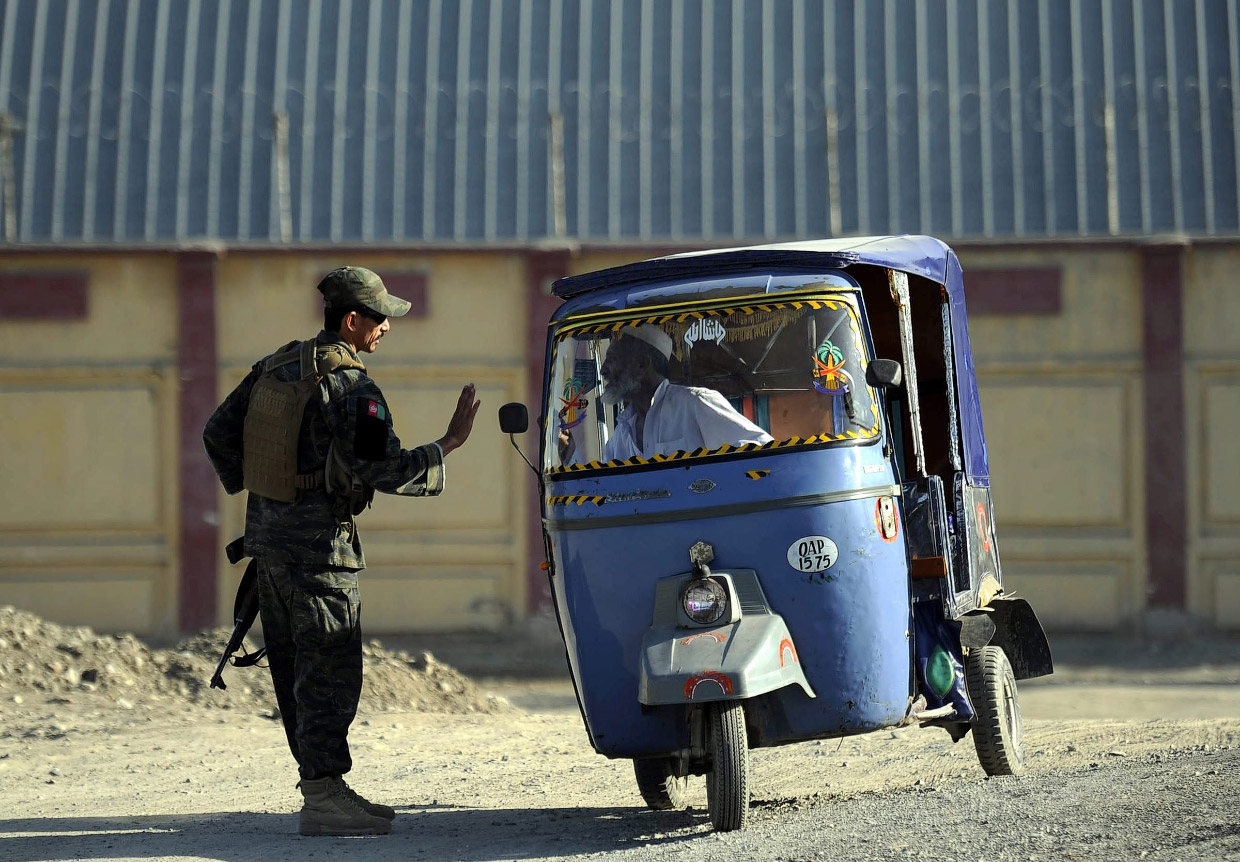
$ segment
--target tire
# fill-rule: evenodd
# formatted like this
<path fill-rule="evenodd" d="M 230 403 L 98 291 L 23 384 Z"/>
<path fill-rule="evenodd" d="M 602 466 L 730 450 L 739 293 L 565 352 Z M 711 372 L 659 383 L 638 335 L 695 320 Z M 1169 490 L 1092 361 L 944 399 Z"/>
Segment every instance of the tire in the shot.
<path fill-rule="evenodd" d="M 1016 775 L 1025 772 L 1025 753 L 1022 724 L 1015 678 L 1009 660 L 1001 647 L 990 645 L 971 651 L 966 660 L 966 684 L 976 714 L 973 725 L 973 737 L 980 764 L 988 775 Z"/>
<path fill-rule="evenodd" d="M 724 701 L 710 704 L 707 708 L 707 743 L 712 765 L 707 777 L 708 808 L 714 829 L 721 832 L 737 830 L 744 826 L 750 802 L 748 745 L 743 706 L 741 701 Z"/>
<path fill-rule="evenodd" d="M 638 787 L 644 801 L 651 810 L 672 810 L 685 808 L 687 801 L 689 777 L 680 777 L 673 774 L 671 761 L 666 758 L 654 758 L 633 760 L 634 771 Z"/>

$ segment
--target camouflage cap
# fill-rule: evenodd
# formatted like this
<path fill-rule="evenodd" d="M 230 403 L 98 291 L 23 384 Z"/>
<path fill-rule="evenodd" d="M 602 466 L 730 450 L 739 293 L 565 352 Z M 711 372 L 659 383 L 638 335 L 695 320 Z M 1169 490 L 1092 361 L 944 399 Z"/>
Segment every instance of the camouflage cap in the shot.
<path fill-rule="evenodd" d="M 329 272 L 318 285 L 317 289 L 323 294 L 326 308 L 363 306 L 388 317 L 401 317 L 411 309 L 411 303 L 389 293 L 380 277 L 369 269 L 351 266 L 343 266 Z"/>

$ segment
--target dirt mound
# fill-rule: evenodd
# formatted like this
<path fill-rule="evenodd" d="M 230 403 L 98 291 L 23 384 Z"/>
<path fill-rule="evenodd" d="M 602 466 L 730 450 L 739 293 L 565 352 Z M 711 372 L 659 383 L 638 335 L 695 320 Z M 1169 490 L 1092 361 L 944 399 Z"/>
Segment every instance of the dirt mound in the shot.
<path fill-rule="evenodd" d="M 211 689 L 208 684 L 231 630 L 223 628 L 202 631 L 168 649 L 154 649 L 131 634 L 101 635 L 86 627 L 65 627 L 9 606 L 0 606 L 0 694 L 11 703 L 22 703 L 25 697 L 42 695 L 51 704 L 81 694 L 98 697 L 126 709 L 157 704 L 192 705 L 208 709 L 265 709 L 275 716 L 275 699 L 265 667 L 225 669 L 226 690 Z M 390 652 L 374 639 L 364 646 L 363 711 L 414 711 L 454 713 L 497 712 L 510 707 L 502 699 L 484 694 L 471 680 L 426 652 L 414 657 L 402 651 Z M 246 649 L 252 652 L 256 646 L 247 640 Z"/>

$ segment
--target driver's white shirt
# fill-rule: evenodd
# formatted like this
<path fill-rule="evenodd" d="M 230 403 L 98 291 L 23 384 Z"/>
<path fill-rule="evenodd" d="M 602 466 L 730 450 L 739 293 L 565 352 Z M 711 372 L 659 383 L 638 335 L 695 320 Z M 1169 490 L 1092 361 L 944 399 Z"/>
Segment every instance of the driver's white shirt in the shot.
<path fill-rule="evenodd" d="M 604 460 L 623 460 L 638 455 L 649 457 L 655 454 L 669 455 L 679 450 L 691 451 L 701 448 L 714 449 L 727 445 L 770 442 L 773 437 L 735 410 L 721 394 L 711 388 L 680 386 L 663 380 L 655 392 L 644 425 L 644 447 L 638 448 L 636 440 L 637 411 L 628 406 L 620 415 L 615 428 L 604 449 Z"/>

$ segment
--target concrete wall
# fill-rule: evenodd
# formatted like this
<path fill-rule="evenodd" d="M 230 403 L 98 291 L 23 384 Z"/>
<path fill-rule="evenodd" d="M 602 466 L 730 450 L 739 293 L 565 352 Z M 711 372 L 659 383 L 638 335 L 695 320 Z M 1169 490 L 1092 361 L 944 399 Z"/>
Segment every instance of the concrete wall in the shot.
<path fill-rule="evenodd" d="M 175 616 L 177 546 L 175 259 L 168 257 L 141 256 L 39 257 L 0 260 L 4 271 L 81 270 L 88 274 L 87 315 L 80 319 L 0 320 L 0 523 L 0 600 L 66 622 L 111 630 L 151 631 Z"/>
<path fill-rule="evenodd" d="M 1187 431 L 1189 532 L 1188 536 L 1189 606 L 1192 612 L 1225 628 L 1240 629 L 1240 448 L 1237 444 L 1237 430 L 1240 426 L 1240 249 L 1219 246 L 1190 253 L 1185 278 L 1185 379 Z"/>
<path fill-rule="evenodd" d="M 1030 599 L 1044 621 L 1059 628 L 1112 629 L 1135 620 L 1144 609 L 1145 577 L 1142 386 L 1142 318 L 1139 257 L 1132 250 L 1063 250 L 967 252 L 961 255 L 968 298 L 970 269 L 1048 267 L 1060 270 L 1060 311 L 1055 314 L 970 314 L 970 332 L 979 377 L 1005 586 Z"/>
<path fill-rule="evenodd" d="M 178 627 L 179 537 L 177 258 L 170 254 L 0 257 L 0 273 L 78 270 L 86 272 L 86 314 L 79 319 L 0 319 L 0 519 L 0 603 L 14 604 L 60 622 L 144 633 L 171 633 Z M 521 258 L 514 255 L 366 255 L 364 263 L 380 271 L 422 272 L 426 277 L 427 316 L 398 320 L 368 364 L 390 402 L 398 432 L 407 446 L 428 442 L 442 435 L 462 384 L 474 381 L 483 404 L 473 438 L 447 461 L 447 490 L 436 500 L 381 498 L 359 519 L 368 561 L 363 590 L 368 632 L 495 627 L 524 613 L 528 474 L 495 426 L 495 410 L 504 401 L 525 399 L 525 318 Z M 310 337 L 321 328 L 321 299 L 313 287 L 324 272 L 345 261 L 338 256 L 232 254 L 219 259 L 215 270 L 220 399 L 261 356 L 292 339 Z M 217 517 L 221 544 L 242 532 L 245 494 L 229 498 L 220 491 Z M 217 622 L 228 620 L 241 567 L 229 567 L 221 556 L 216 588 Z"/>
<path fill-rule="evenodd" d="M 1129 630 L 1140 626 L 1166 573 L 1148 560 L 1170 540 L 1149 515 L 1161 499 L 1146 493 L 1151 468 L 1178 460 L 1184 465 L 1183 614 L 1223 628 L 1240 628 L 1240 460 L 1232 435 L 1240 420 L 1240 296 L 1235 287 L 1240 248 L 1218 244 L 1189 247 L 1182 257 L 1183 447 L 1151 451 L 1148 335 L 1142 325 L 1172 310 L 1149 304 L 1147 260 L 1138 246 L 961 249 L 966 276 L 995 268 L 1057 271 L 1056 302 L 1031 310 L 977 302 L 970 323 L 982 397 L 1006 585 L 1031 600 L 1048 626 L 1059 629 Z M 448 488 L 439 500 L 380 499 L 359 520 L 369 565 L 363 581 L 368 632 L 493 628 L 522 617 L 540 600 L 535 498 L 527 470 L 495 427 L 495 408 L 509 399 L 538 404 L 529 379 L 531 361 L 540 357 L 548 273 L 583 272 L 650 256 L 638 249 L 535 259 L 521 252 L 296 254 L 233 252 L 215 262 L 217 400 L 225 395 L 259 356 L 321 327 L 321 306 L 314 285 L 323 272 L 343 262 L 363 263 L 383 273 L 420 273 L 425 279 L 425 315 L 401 318 L 368 364 L 390 401 L 398 433 L 409 446 L 441 435 L 461 384 L 473 380 L 484 403 L 472 440 L 448 460 Z M 0 256 L 0 273 L 73 270 L 85 273 L 85 302 L 77 314 L 13 317 L 0 302 L 0 554 L 0 603 L 15 604 L 61 622 L 146 633 L 171 633 L 177 629 L 184 555 L 178 522 L 184 484 L 179 445 L 178 268 L 175 254 L 83 254 Z M 220 558 L 212 583 L 215 621 L 226 621 L 240 572 Z M 241 533 L 244 497 L 217 496 L 218 543 Z"/>
<path fill-rule="evenodd" d="M 492 628 L 524 615 L 526 582 L 524 566 L 528 471 L 496 428 L 496 409 L 504 402 L 525 399 L 525 320 L 522 261 L 518 255 L 413 255 L 368 253 L 348 256 L 234 256 L 221 261 L 218 280 L 221 399 L 247 373 L 252 362 L 293 339 L 311 337 L 322 325 L 321 296 L 313 289 L 322 274 L 345 261 L 367 266 L 381 273 L 420 271 L 427 277 L 427 316 L 395 319 L 379 350 L 364 360 L 390 404 L 395 427 L 405 447 L 430 442 L 443 434 L 462 385 L 474 381 L 482 404 L 470 442 L 447 459 L 445 492 L 436 499 L 409 499 L 380 495 L 358 521 L 368 565 L 363 581 L 365 623 L 368 633 Z M 243 531 L 244 493 L 222 501 L 222 539 L 229 540 Z M 221 562 L 220 605 L 230 607 L 240 571 Z"/>

